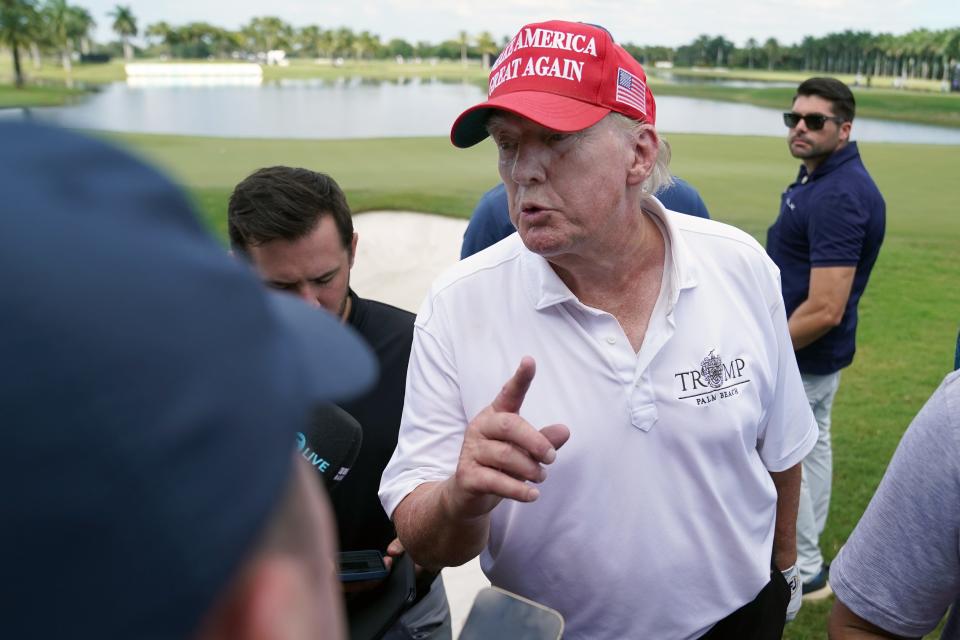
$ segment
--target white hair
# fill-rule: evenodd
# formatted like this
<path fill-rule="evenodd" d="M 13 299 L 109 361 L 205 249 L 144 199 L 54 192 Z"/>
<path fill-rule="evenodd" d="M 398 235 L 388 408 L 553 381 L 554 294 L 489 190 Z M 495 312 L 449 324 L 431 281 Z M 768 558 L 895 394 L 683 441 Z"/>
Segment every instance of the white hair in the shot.
<path fill-rule="evenodd" d="M 658 144 L 658 152 L 656 161 L 654 166 L 642 185 L 643 191 L 648 194 L 653 194 L 672 185 L 674 180 L 669 170 L 669 165 L 672 155 L 671 147 L 665 138 L 657 136 Z M 630 134 L 631 138 L 642 135 L 646 131 L 650 131 L 655 135 L 657 134 L 653 125 L 635 120 L 619 113 L 611 112 L 606 117 L 611 119 L 616 126 L 623 131 Z"/>

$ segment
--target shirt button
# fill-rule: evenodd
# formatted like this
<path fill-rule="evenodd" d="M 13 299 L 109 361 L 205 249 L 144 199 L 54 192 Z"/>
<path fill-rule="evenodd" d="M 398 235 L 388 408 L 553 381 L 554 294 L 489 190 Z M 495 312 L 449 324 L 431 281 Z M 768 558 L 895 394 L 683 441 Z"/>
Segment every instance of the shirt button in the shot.
<path fill-rule="evenodd" d="M 616 344 L 617 340 L 614 336 L 609 336 L 605 338 L 606 342 L 610 345 L 612 345 Z"/>

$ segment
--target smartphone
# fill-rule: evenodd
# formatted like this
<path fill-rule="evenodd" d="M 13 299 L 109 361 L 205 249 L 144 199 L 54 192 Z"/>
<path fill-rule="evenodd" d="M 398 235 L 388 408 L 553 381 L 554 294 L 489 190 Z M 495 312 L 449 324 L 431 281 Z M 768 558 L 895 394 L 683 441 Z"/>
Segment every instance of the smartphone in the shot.
<path fill-rule="evenodd" d="M 382 553 L 377 550 L 362 550 L 360 551 L 353 551 L 339 552 L 339 577 L 342 582 L 377 580 L 385 578 L 390 574 L 385 564 Z"/>
<path fill-rule="evenodd" d="M 476 597 L 460 634 L 459 640 L 487 640 L 498 637 L 514 640 L 560 640 L 565 625 L 562 615 L 555 610 L 517 595 L 495 587 L 488 587 L 481 590 Z"/>

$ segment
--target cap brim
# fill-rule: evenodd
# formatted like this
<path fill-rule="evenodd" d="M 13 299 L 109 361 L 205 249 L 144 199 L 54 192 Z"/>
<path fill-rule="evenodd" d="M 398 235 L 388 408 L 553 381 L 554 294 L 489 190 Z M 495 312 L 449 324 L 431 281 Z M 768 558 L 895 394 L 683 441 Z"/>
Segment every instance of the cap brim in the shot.
<path fill-rule="evenodd" d="M 456 147 L 464 148 L 472 146 L 487 137 L 486 121 L 492 110 L 502 110 L 528 119 L 542 126 L 556 131 L 567 132 L 578 131 L 592 126 L 609 113 L 610 109 L 565 96 L 537 91 L 515 91 L 492 99 L 468 109 L 461 114 L 454 123 L 451 130 L 451 141 Z"/>
<path fill-rule="evenodd" d="M 309 306 L 290 294 L 269 290 L 267 298 L 275 314 L 287 332 L 304 368 L 308 392 L 315 401 L 341 401 L 356 397 L 371 387 L 378 377 L 378 365 L 372 350 L 357 333 L 326 311 Z"/>

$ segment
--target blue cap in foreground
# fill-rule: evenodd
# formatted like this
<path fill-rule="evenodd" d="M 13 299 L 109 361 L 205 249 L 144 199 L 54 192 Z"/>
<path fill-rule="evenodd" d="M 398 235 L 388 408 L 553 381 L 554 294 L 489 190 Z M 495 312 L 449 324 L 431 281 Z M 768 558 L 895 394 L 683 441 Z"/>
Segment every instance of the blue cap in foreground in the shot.
<path fill-rule="evenodd" d="M 204 231 L 181 192 L 154 170 L 106 144 L 60 130 L 19 123 L 0 123 L 0 400 L 4 453 L 0 471 L 0 563 L 3 575 L 1 637 L 166 638 L 189 636 L 251 550 L 290 479 L 295 441 L 317 401 L 355 396 L 374 382 L 376 364 L 367 346 L 333 317 L 282 294 L 268 294 L 248 267 L 234 260 Z"/>

